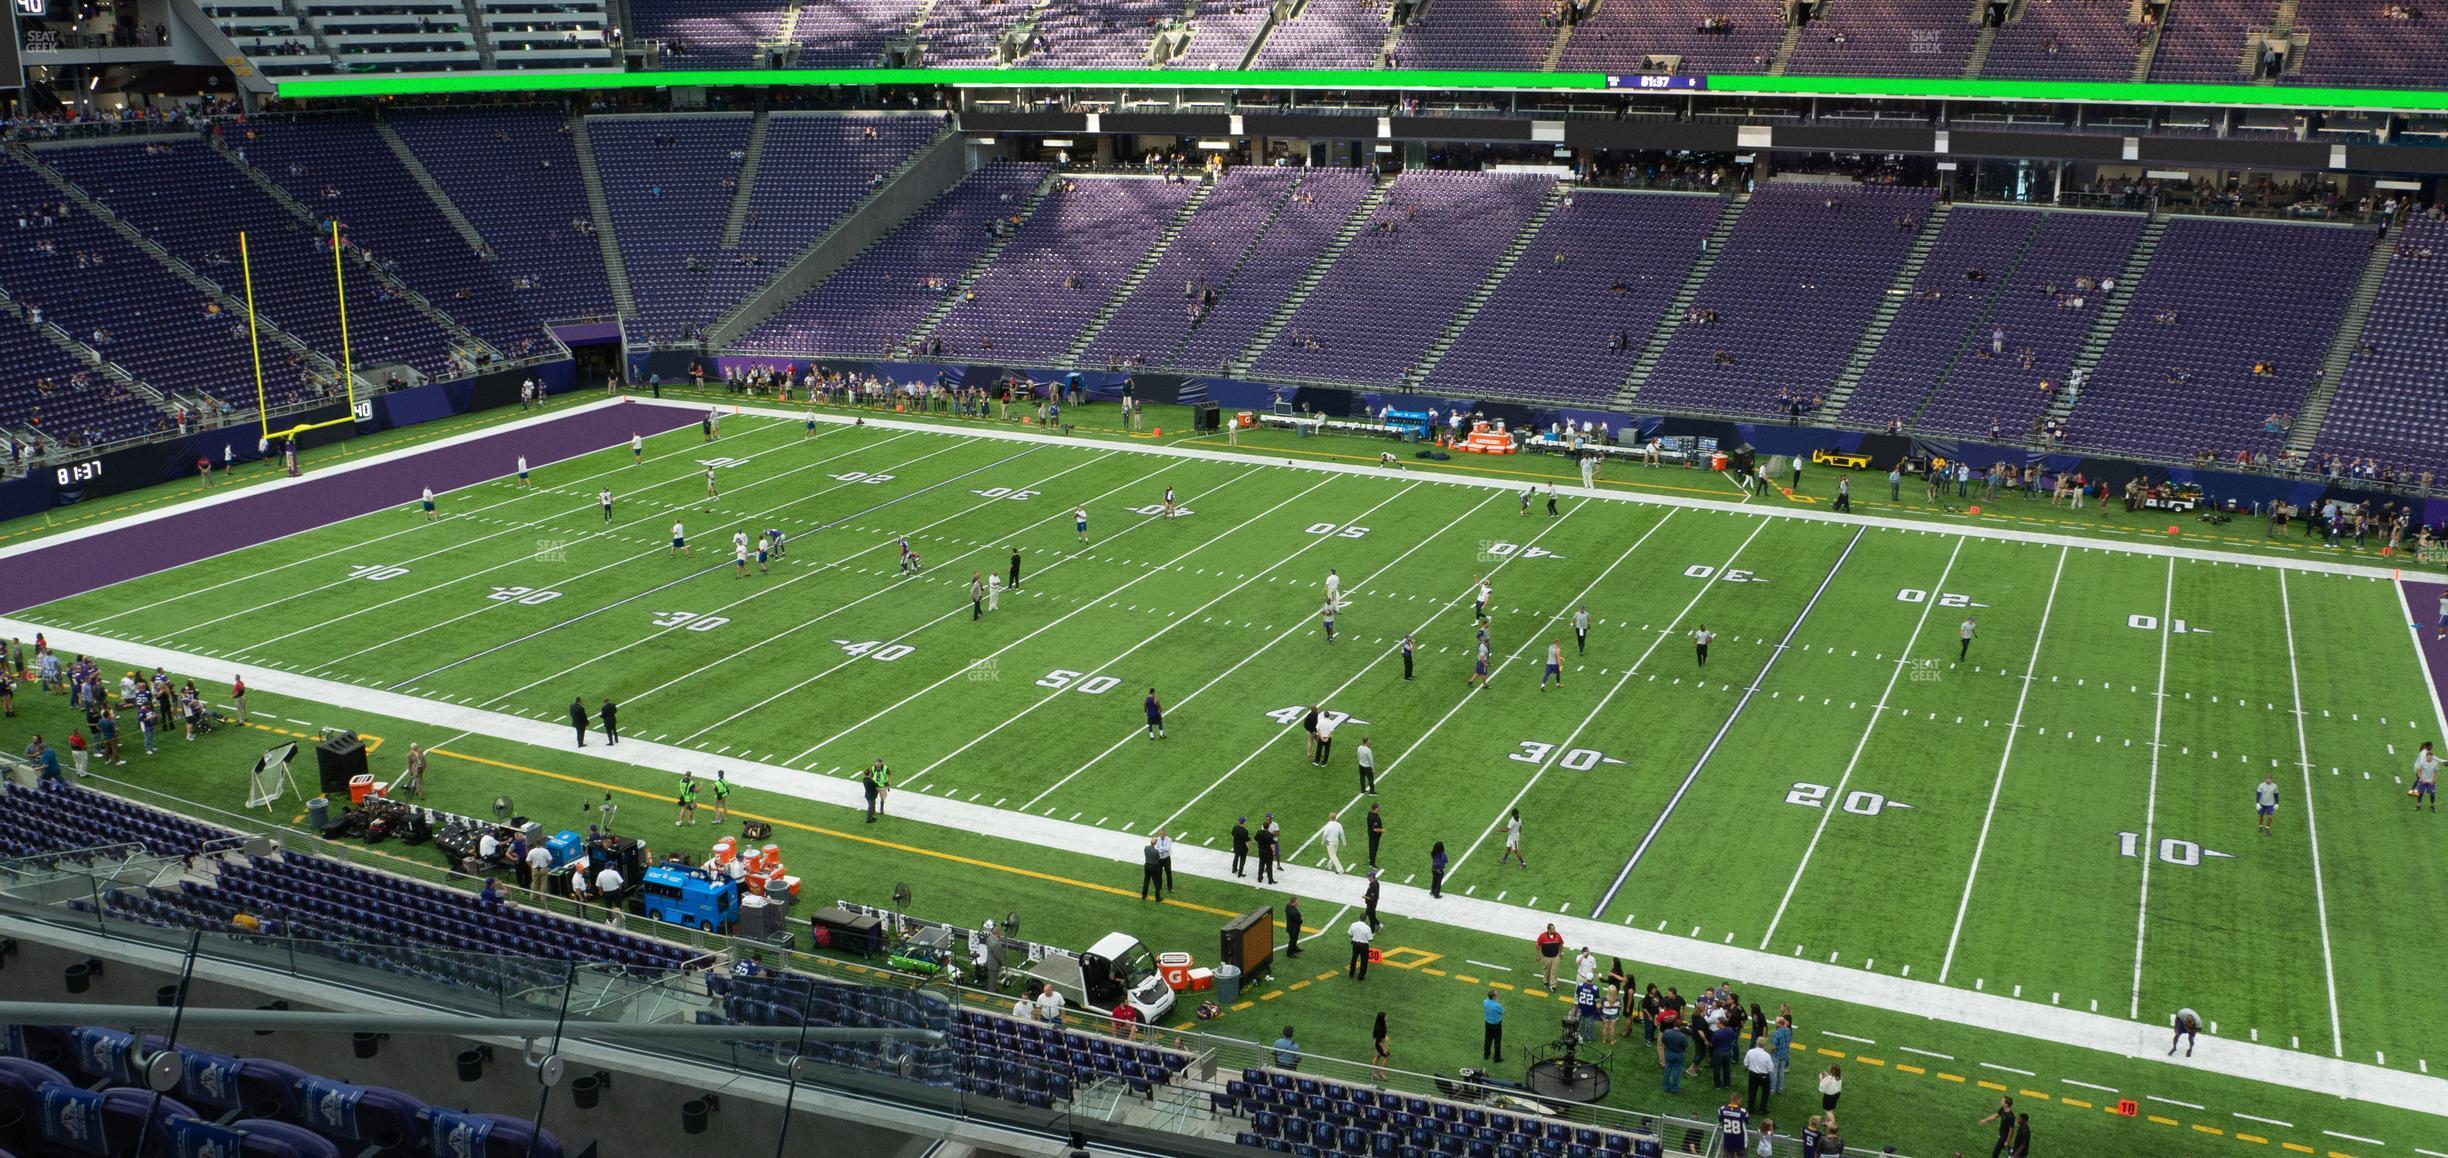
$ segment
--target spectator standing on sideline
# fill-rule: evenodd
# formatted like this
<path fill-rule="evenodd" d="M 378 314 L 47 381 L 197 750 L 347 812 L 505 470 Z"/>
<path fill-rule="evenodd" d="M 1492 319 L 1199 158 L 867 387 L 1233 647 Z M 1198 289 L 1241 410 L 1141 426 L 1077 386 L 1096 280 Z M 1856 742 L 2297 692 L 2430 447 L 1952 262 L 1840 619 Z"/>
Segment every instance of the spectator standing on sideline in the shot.
<path fill-rule="evenodd" d="M 1377 794 L 1375 786 L 1375 761 L 1370 737 L 1364 736 L 1357 749 L 1356 756 L 1362 794 L 1373 796 Z M 1375 842 L 1372 836 L 1371 862 L 1373 865 L 1375 857 Z M 1376 811 L 1372 804 L 1372 814 Z"/>
<path fill-rule="evenodd" d="M 234 676 L 231 694 L 232 706 L 236 714 L 238 724 L 243 727 L 248 723 L 248 712 L 246 706 L 247 689 L 242 674 Z"/>
<path fill-rule="evenodd" d="M 1851 513 L 1849 477 L 1840 475 L 1832 510 L 1838 512 Z"/>
<path fill-rule="evenodd" d="M 424 799 L 423 783 L 427 760 L 426 752 L 417 744 L 411 743 L 403 777 L 398 788 L 402 796 L 414 795 L 418 799 Z"/>
<path fill-rule="evenodd" d="M 1339 722 L 1337 714 L 1330 712 L 1320 712 L 1315 732 L 1315 754 L 1314 763 L 1319 766 L 1326 766 L 1330 763 L 1332 736 Z"/>
<path fill-rule="evenodd" d="M 1284 921 L 1287 931 L 1286 957 L 1296 957 L 1301 955 L 1300 945 L 1302 929 L 1302 915 L 1297 897 L 1289 897 L 1286 903 Z"/>
<path fill-rule="evenodd" d="M 2173 1057 L 2179 1044 L 2184 1046 L 2186 1056 L 2192 1056 L 2194 1045 L 2197 1041 L 2200 1024 L 2199 1015 L 2189 1008 L 2180 1008 L 2174 1018 L 2174 1037 L 2168 1054 Z"/>
<path fill-rule="evenodd" d="M 1723 1143 L 1723 1153 L 1727 1155 L 1742 1155 L 1748 1153 L 1749 1111 L 1744 1108 L 1742 1098 L 1738 1095 L 1730 1098 L 1727 1104 L 1718 1111 L 1718 1122 Z"/>
<path fill-rule="evenodd" d="M 1438 841 L 1433 844 L 1430 856 L 1432 873 L 1431 888 L 1431 898 L 1441 898 L 1442 883 L 1450 863 L 1443 842 Z"/>
<path fill-rule="evenodd" d="M 1236 877 L 1244 877 L 1251 841 L 1251 834 L 1247 825 L 1247 817 L 1243 815 L 1237 819 L 1231 831 L 1232 855 L 1231 872 Z"/>
<path fill-rule="evenodd" d="M 1770 1093 L 1779 1095 L 1784 1091 L 1785 1077 L 1790 1063 L 1793 1028 L 1790 1016 L 1781 1014 L 1775 1021 L 1770 1037 L 1770 1051 L 1774 1064 Z"/>
<path fill-rule="evenodd" d="M 1295 1039 L 1295 1027 L 1288 1024 L 1284 1026 L 1282 1034 L 1273 1045 L 1273 1057 L 1276 1068 L 1297 1072 L 1302 1052 Z"/>
<path fill-rule="evenodd" d="M 1900 504 L 1901 476 L 1900 463 L 1888 472 L 1887 480 L 1890 486 L 1891 504 Z"/>
<path fill-rule="evenodd" d="M 88 753 L 88 745 L 81 728 L 72 728 L 68 741 L 71 767 L 81 781 L 87 772 Z"/>
<path fill-rule="evenodd" d="M 1717 1022 L 1707 1030 L 1710 1052 L 1711 1078 L 1716 1089 L 1732 1089 L 1732 1071 L 1737 1058 L 1739 1033 L 1730 1022 Z"/>
<path fill-rule="evenodd" d="M 1843 1091 L 1843 1083 L 1840 1064 L 1832 1063 L 1821 1076 L 1818 1083 L 1822 1098 L 1822 1108 L 1824 1113 L 1828 1115 L 1830 1129 L 1834 1129 L 1834 1113 Z"/>
<path fill-rule="evenodd" d="M 1271 812 L 1256 835 L 1259 858 L 1256 878 L 1259 883 L 1275 883 L 1274 869 L 1279 849 L 1279 835 L 1273 826 Z"/>
<path fill-rule="evenodd" d="M 582 748 L 586 747 L 584 740 L 589 724 L 589 716 L 582 699 L 574 698 L 568 710 L 576 736 L 576 747 Z"/>
<path fill-rule="evenodd" d="M 1142 901 L 1148 900 L 1153 889 L 1155 901 L 1161 902 L 1163 898 L 1163 882 L 1156 837 L 1150 836 L 1143 850 L 1143 876 L 1139 896 Z"/>
<path fill-rule="evenodd" d="M 1351 942 L 1351 956 L 1347 966 L 1347 975 L 1356 980 L 1365 980 L 1368 972 L 1368 957 L 1375 930 L 1366 918 L 1356 918 L 1347 929 Z"/>
<path fill-rule="evenodd" d="M 617 704 L 606 695 L 602 698 L 598 717 L 608 746 L 618 744 L 617 719 Z"/>
<path fill-rule="evenodd" d="M 1505 829 L 1503 854 L 1500 858 L 1500 866 L 1510 860 L 1518 860 L 1521 867 L 1526 868 L 1526 856 L 1522 851 L 1522 833 L 1523 823 L 1517 806 L 1511 810 Z"/>
<path fill-rule="evenodd" d="M 1503 1062 L 1502 1047 L 1504 1008 L 1497 998 L 1496 990 L 1490 989 L 1483 1002 L 1483 1059 L 1499 1063 Z"/>
<path fill-rule="evenodd" d="M 1365 827 L 1368 843 L 1368 863 L 1371 869 L 1376 869 L 1379 849 L 1384 829 L 1382 814 L 1378 805 L 1372 801 L 1365 819 Z"/>
<path fill-rule="evenodd" d="M 1660 1037 L 1659 1044 L 1662 1069 L 1662 1090 L 1668 1094 L 1679 1093 L 1690 1045 L 1690 1037 L 1678 1020 L 1668 1023 Z"/>
<path fill-rule="evenodd" d="M 1174 878 L 1173 867 L 1174 842 L 1166 830 L 1160 828 L 1155 835 L 1155 847 L 1163 879 L 1164 887 L 1171 890 L 1178 891 Z"/>
<path fill-rule="evenodd" d="M 1548 923 L 1543 931 L 1535 938 L 1543 987 L 1551 992 L 1555 989 L 1564 940 L 1553 923 Z"/>
<path fill-rule="evenodd" d="M 1327 864 L 1337 875 L 1345 871 L 1340 858 L 1340 851 L 1345 839 L 1345 831 L 1339 820 L 1339 812 L 1330 812 L 1318 835 L 1326 855 Z"/>
<path fill-rule="evenodd" d="M 859 778 L 866 809 L 866 823 L 876 823 L 880 790 L 875 778 L 875 768 L 861 769 Z"/>
<path fill-rule="evenodd" d="M 2014 1138 L 2007 1152 L 2015 1158 L 2028 1158 L 2031 1151 L 2032 1135 L 2029 1115 L 2026 1111 L 2016 1114 L 2016 1122 Z"/>
<path fill-rule="evenodd" d="M 1385 1082 L 1387 1065 L 1390 1060 L 1390 1043 L 1386 1014 L 1381 1010 L 1376 1015 L 1372 1031 L 1373 1052 L 1370 1070 L 1372 1078 L 1381 1084 Z"/>
<path fill-rule="evenodd" d="M 1989 1115 L 1977 1121 L 1975 1125 L 1987 1125 L 1995 1123 L 1997 1127 L 1997 1137 L 1991 1158 L 1999 1158 L 2011 1147 L 2015 1130 L 2016 1118 L 2012 1096 L 2002 1096 L 1998 1108 Z"/>
<path fill-rule="evenodd" d="M 1373 929 L 1382 925 L 1377 910 L 1381 894 L 1381 887 L 1378 870 L 1372 868 L 1368 870 L 1364 893 L 1364 918 Z"/>
<path fill-rule="evenodd" d="M 1754 1107 L 1765 1107 L 1773 1090 L 1775 1064 L 1773 1055 L 1767 1047 L 1767 1039 L 1763 1036 L 1754 1038 L 1750 1048 L 1743 1058 L 1743 1064 L 1747 1074 L 1745 1101 Z"/>

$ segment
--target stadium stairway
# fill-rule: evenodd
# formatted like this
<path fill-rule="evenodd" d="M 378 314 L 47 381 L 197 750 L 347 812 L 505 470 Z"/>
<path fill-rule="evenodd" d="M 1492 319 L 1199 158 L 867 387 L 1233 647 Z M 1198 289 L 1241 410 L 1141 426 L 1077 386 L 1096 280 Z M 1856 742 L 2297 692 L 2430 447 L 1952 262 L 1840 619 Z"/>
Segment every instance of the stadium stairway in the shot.
<path fill-rule="evenodd" d="M 1541 71 L 1555 72 L 1571 35 L 1577 24 L 1571 20 L 1558 21 L 1557 32 L 1542 62 Z"/>
<path fill-rule="evenodd" d="M 2085 383 L 2090 382 L 2116 330 L 2141 284 L 2144 273 L 2167 231 L 2168 219 L 2153 214 L 2117 275 L 2117 288 L 2103 305 L 2100 314 L 2083 340 L 2069 370 L 2069 379 L 2077 376 Z M 2063 422 L 2068 418 L 2079 395 L 2079 389 L 2060 390 L 2045 416 Z"/>
<path fill-rule="evenodd" d="M 2398 251 L 2398 235 L 2392 232 L 2377 239 L 2322 363 L 2320 377 L 2290 426 L 2286 450 L 2308 456 L 2365 330 L 2388 271 Z"/>
<path fill-rule="evenodd" d="M 460 0 L 460 6 L 467 22 L 465 26 L 471 33 L 482 69 L 489 71 L 497 69 L 497 57 L 492 37 L 492 30 L 486 22 L 477 0 Z"/>
<path fill-rule="evenodd" d="M 936 136 L 904 157 L 873 190 L 791 260 L 762 288 L 746 296 L 708 329 L 708 346 L 719 349 L 754 328 L 875 245 L 966 175 L 958 131 L 948 124 Z"/>
<path fill-rule="evenodd" d="M 476 229 L 441 188 L 428 170 L 388 122 L 377 120 L 375 124 L 376 133 L 389 147 L 405 169 L 424 191 L 446 221 L 450 223 L 473 250 L 482 253 L 492 252 Z"/>
<path fill-rule="evenodd" d="M 1770 76 L 1782 76 L 1786 74 L 1790 58 L 1799 45 L 1804 26 L 1798 22 L 1790 22 L 1787 27 L 1767 73 Z"/>
<path fill-rule="evenodd" d="M 1550 186 L 1540 204 L 1525 221 L 1519 232 L 1459 309 L 1425 350 L 1420 360 L 1404 375 L 1403 384 L 1410 389 L 1420 389 L 1429 375 L 1515 267 L 1570 191 L 1560 182 Z"/>
<path fill-rule="evenodd" d="M 904 336 L 904 344 L 920 344 L 930 337 L 986 270 L 991 267 L 1025 223 L 1044 203 L 1062 177 L 1059 170 L 1050 170 L 1012 216 L 1018 217 L 1011 228 L 993 239 L 920 321 L 910 334 Z"/>
<path fill-rule="evenodd" d="M 22 149 L 12 151 L 19 160 L 97 220 L 106 224 L 204 297 L 217 301 L 232 318 L 247 316 L 245 303 L 171 254 L 54 169 L 38 160 L 36 150 Z M 257 324 L 261 336 L 291 353 L 305 358 L 322 376 L 337 382 L 340 373 L 336 362 L 266 319 L 258 319 Z"/>
<path fill-rule="evenodd" d="M 612 218 L 589 139 L 586 119 L 582 112 L 570 117 L 570 132 L 574 151 L 609 287 L 612 292 L 618 316 L 624 319 L 636 316 L 637 306 L 614 231 Z"/>
<path fill-rule="evenodd" d="M 1904 303 L 1908 300 L 1953 207 L 1952 202 L 1940 202 L 1926 215 L 1907 255 L 1853 348 L 1842 370 L 1828 391 L 1823 411 L 1840 414 L 1884 341 Z"/>
<path fill-rule="evenodd" d="M 2163 33 L 2163 28 L 2150 30 L 2142 37 L 2140 50 L 2128 79 L 2131 84 L 2147 83 Z"/>
<path fill-rule="evenodd" d="M 1077 365 L 1089 346 L 1162 259 L 1177 238 L 1215 189 L 1216 179 L 1210 177 L 1203 179 L 1163 228 L 1153 243 L 1123 278 L 1115 291 L 1077 336 L 1065 352 L 1065 363 Z"/>
<path fill-rule="evenodd" d="M 720 239 L 720 247 L 725 250 L 736 249 L 748 220 L 751 195 L 759 173 L 771 118 L 767 110 L 761 108 L 754 114 L 739 173 L 735 179 L 734 197 Z"/>
<path fill-rule="evenodd" d="M 1707 249 L 1691 268 L 1659 321 L 1651 332 L 1612 401 L 1619 407 L 1627 407 L 1647 382 L 1705 281 L 1723 252 L 1727 240 L 1750 197 L 1749 193 L 1741 193 L 1727 199 L 1707 237 Z"/>
<path fill-rule="evenodd" d="M 1907 426 L 1917 424 L 1945 384 L 1951 373 L 1968 352 L 1975 350 L 2005 294 L 2013 289 L 2025 259 L 2030 256 L 2032 247 L 2047 223 L 2049 214 L 2043 212 L 2032 214 L 2022 239 L 2003 275 L 1995 281 L 1995 287 L 1946 360 L 1932 376 L 1928 387 L 1907 414 Z M 1853 387 L 1847 385 L 1844 392 L 1848 400 Z"/>
<path fill-rule="evenodd" d="M 369 263 L 359 262 L 354 272 L 357 277 L 370 277 L 384 285 L 390 293 L 428 317 L 462 349 L 485 352 L 502 361 L 510 360 L 497 349 L 438 308 L 425 296 L 396 277 Z M 277 182 L 245 160 L 222 139 L 216 137 L 211 140 L 212 148 L 230 165 L 245 176 L 273 200 L 286 208 L 311 232 L 320 219 L 311 209 L 300 202 Z"/>
<path fill-rule="evenodd" d="M 1291 293 L 1286 296 L 1247 346 L 1231 360 L 1228 369 L 1233 374 L 1246 374 L 1252 364 L 1268 349 L 1353 240 L 1385 204 L 1390 195 L 1394 177 L 1380 175 Z"/>
<path fill-rule="evenodd" d="M 1288 186 L 1275 201 L 1266 218 L 1251 232 L 1247 242 L 1231 266 L 1217 283 L 1219 292 L 1229 293 L 1238 277 L 1259 248 L 1263 240 L 1274 227 L 1296 191 Z M 1207 315 L 1203 314 L 1191 323 L 1182 336 L 1155 364 L 1166 366 L 1176 366 L 1183 351 L 1194 338 Z"/>
<path fill-rule="evenodd" d="M 1975 43 L 1967 58 L 1962 77 L 1966 79 L 1976 79 L 1980 76 L 1999 31 L 1999 27 L 1983 23 L 1976 35 Z"/>

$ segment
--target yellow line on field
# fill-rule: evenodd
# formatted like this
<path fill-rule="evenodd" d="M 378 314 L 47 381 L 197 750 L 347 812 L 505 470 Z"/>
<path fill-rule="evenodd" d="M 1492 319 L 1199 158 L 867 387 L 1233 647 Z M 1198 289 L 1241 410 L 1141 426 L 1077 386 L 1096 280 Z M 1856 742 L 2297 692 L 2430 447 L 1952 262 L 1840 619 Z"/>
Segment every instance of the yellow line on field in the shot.
<path fill-rule="evenodd" d="M 2026 1089 L 2018 1090 L 2018 1096 L 2046 1101 L 2051 1099 L 2051 1095 L 2045 1092 Z"/>
<path fill-rule="evenodd" d="M 2176 1120 L 2155 1115 L 2148 1115 L 2147 1120 L 2155 1124 L 2173 1127 L 2183 1124 Z"/>
<path fill-rule="evenodd" d="M 2281 1143 L 2283 1148 L 2290 1151 L 2309 1154 L 2316 1152 L 2314 1148 L 2290 1142 Z"/>
<path fill-rule="evenodd" d="M 2199 1123 L 2190 1125 L 2192 1130 L 2218 1136 L 2225 1136 L 2225 1131 L 2219 1128 Z"/>
<path fill-rule="evenodd" d="M 1815 1050 L 1819 1055 L 1842 1059 L 1848 1056 L 1845 1052 L 1841 1051 L 1833 1050 L 1822 1047 Z"/>
<path fill-rule="evenodd" d="M 1887 1063 L 1882 1059 L 1873 1058 L 1865 1056 L 1861 1056 L 1854 1059 L 1858 1064 L 1872 1066 L 1884 1067 Z"/>
<path fill-rule="evenodd" d="M 2070 1108 L 2083 1109 L 2093 1109 L 2093 1104 L 2087 1101 L 2071 1098 L 2061 1099 L 2061 1104 Z"/>
<path fill-rule="evenodd" d="M 1923 1075 L 1927 1072 L 1924 1068 L 1904 1063 L 1897 1063 L 1896 1068 L 1898 1071 L 1917 1075 Z"/>
<path fill-rule="evenodd" d="M 1935 1075 L 1942 1080 L 1958 1083 L 1962 1083 L 1967 1080 L 1964 1076 L 1942 1072 Z"/>
<path fill-rule="evenodd" d="M 2257 1135 L 2239 1132 L 2235 1136 L 2237 1140 L 2257 1144 L 2267 1144 L 2269 1139 Z"/>
<path fill-rule="evenodd" d="M 2005 1085 L 1983 1080 L 1977 1082 L 1978 1086 L 1983 1089 L 2001 1092 L 2006 1092 L 2009 1088 Z"/>

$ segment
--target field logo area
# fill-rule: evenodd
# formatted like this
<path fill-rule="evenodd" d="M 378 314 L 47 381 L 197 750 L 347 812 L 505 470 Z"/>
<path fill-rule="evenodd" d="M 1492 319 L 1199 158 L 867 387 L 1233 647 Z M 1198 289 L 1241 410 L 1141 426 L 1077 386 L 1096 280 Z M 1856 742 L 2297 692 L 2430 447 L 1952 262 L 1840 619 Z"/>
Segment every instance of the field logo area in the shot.
<path fill-rule="evenodd" d="M 1911 661 L 1907 677 L 1915 683 L 1935 683 L 1942 679 L 1943 673 L 1936 660 L 1927 658 Z"/>
<path fill-rule="evenodd" d="M 555 538 L 539 538 L 536 542 L 536 547 L 532 557 L 535 562 L 558 563 L 566 562 L 566 540 Z"/>
<path fill-rule="evenodd" d="M 1524 559 L 1545 558 L 1561 559 L 1565 557 L 1541 547 L 1523 545 L 1499 540 L 1480 540 L 1476 558 L 1481 562 L 1493 562 L 1515 557 Z"/>
<path fill-rule="evenodd" d="M 973 682 L 996 682 L 999 678 L 999 670 L 995 660 L 991 655 L 971 662 L 963 672 L 963 678 Z"/>

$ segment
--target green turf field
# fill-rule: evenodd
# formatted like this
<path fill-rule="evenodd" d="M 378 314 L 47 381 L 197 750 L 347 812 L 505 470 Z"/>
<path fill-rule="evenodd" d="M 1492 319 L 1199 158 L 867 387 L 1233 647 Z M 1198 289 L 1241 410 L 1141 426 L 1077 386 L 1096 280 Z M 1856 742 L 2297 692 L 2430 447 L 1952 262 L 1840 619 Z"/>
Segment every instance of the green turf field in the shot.
<path fill-rule="evenodd" d="M 624 735 L 817 776 L 846 777 L 877 757 L 893 765 L 896 788 L 1067 823 L 1218 845 L 1235 816 L 1273 810 L 1301 864 L 1323 862 L 1312 835 L 1330 810 L 1358 830 L 1353 750 L 1366 736 L 1377 753 L 1389 883 L 1425 886 L 1430 842 L 1452 851 L 1448 891 L 1524 908 L 2160 1024 L 2179 1004 L 2203 1010 L 2217 1035 L 2424 1074 L 2443 1022 L 2419 979 L 2443 877 L 2439 820 L 2406 807 L 2413 746 L 2440 733 L 2394 584 L 2373 578 L 1953 534 L 1768 517 L 1767 512 L 1561 499 L 1559 510 L 1431 472 L 1401 479 L 1320 472 L 1283 459 L 1229 461 L 915 431 L 739 417 L 708 447 L 691 431 L 549 467 L 530 491 L 503 481 L 444 496 L 438 523 L 399 508 L 20 613 L 31 622 L 204 657 L 199 682 L 267 668 L 562 724 L 572 696 L 620 701 Z M 930 828 L 912 844 L 1081 880 L 1135 884 L 1123 867 L 980 834 Z M 1447 979 L 1520 950 L 1442 926 L 1428 932 Z M 1308 765 L 1295 719 L 1310 704 L 1345 716 L 1328 768 Z M 791 538 L 768 572 L 732 565 L 731 533 L 773 527 Z M 1024 584 L 972 623 L 971 573 L 1000 574 L 1018 548 Z M 1475 585 L 1489 581 L 1490 686 L 1469 688 Z M 2289 1098 L 2203 1076 L 2190 1101 L 2245 1109 Z M 1147 932 L 1131 900 L 1102 895 L 1064 919 Z M 1012 888 L 1002 874 L 934 861 L 938 894 Z M 2250 793 L 2266 773 L 2285 794 L 2272 836 L 2255 833 Z M 469 769 L 475 785 L 528 776 L 545 758 L 523 752 Z M 590 760 L 584 775 L 659 795 L 668 778 Z M 2352 1106 L 2330 1128 L 2364 1137 L 2407 1120 Z M 1529 867 L 1500 864 L 1502 818 L 1522 813 Z M 1168 739 L 1144 737 L 1139 702 L 1152 686 L 1167 706 Z M 776 799 L 772 812 L 838 826 L 840 810 Z M 1319 623 L 1330 567 L 1343 593 L 1332 644 Z M 1463 1064 L 1466 1046 L 1442 1030 L 1427 1069 Z M 1910 1127 L 1889 1125 L 1924 1152 L 1971 1144 Z M 2083 1056 L 2049 1063 L 2063 1076 L 2131 1063 Z M 1563 686 L 1540 687 L 1548 642 L 1564 649 Z M 1403 681 L 1397 643 L 1418 639 L 1417 679 Z M 1594 623 L 1583 655 L 1568 617 L 1586 605 Z M 896 566 L 903 534 L 925 560 L 916 576 Z M 485 742 L 444 732 L 423 738 L 457 752 Z M 693 553 L 670 552 L 672 521 L 684 521 Z M 1277 1000 L 1348 1010 L 1287 989 Z M 1692 633 L 1716 635 L 1703 666 Z"/>

